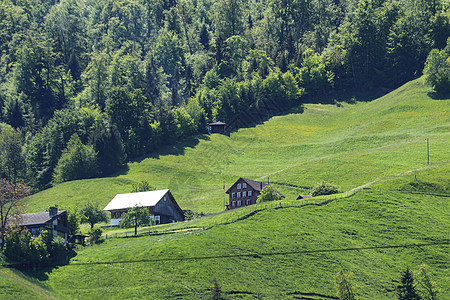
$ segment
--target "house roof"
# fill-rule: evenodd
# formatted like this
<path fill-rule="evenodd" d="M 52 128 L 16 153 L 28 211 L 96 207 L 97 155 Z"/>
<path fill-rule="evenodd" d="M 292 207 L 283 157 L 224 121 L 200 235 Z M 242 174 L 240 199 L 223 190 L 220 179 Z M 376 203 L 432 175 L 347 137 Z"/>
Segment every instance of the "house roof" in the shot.
<path fill-rule="evenodd" d="M 226 192 L 227 193 L 229 193 L 233 186 L 235 186 L 237 182 L 238 182 L 241 180 L 247 183 L 247 185 L 254 189 L 256 191 L 261 191 L 264 187 L 268 185 L 267 183 L 260 182 L 244 178 L 240 177 Z M 284 194 L 283 196 L 279 191 L 276 190 L 279 195 L 284 198 Z"/>
<path fill-rule="evenodd" d="M 19 224 L 17 225 L 26 226 L 43 225 L 48 222 L 57 218 L 67 212 L 64 210 L 60 211 L 58 211 L 57 214 L 51 217 L 49 216 L 49 212 L 44 212 L 34 213 L 24 214 L 20 215 Z"/>
<path fill-rule="evenodd" d="M 211 126 L 218 125 L 228 125 L 226 123 L 219 121 L 217 122 L 212 123 L 208 124 Z"/>
<path fill-rule="evenodd" d="M 103 210 L 108 211 L 120 209 L 124 209 L 136 206 L 143 207 L 151 207 L 156 205 L 170 190 L 166 189 L 165 190 L 161 190 L 141 192 L 134 193 L 120 194 L 116 195 Z"/>

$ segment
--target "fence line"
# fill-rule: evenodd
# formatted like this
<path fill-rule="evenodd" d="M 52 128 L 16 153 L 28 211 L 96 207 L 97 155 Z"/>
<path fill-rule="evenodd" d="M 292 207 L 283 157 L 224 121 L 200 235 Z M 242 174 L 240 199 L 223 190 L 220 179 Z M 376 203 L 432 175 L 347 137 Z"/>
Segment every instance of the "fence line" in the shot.
<path fill-rule="evenodd" d="M 308 198 L 296 200 L 284 200 L 261 203 L 243 207 L 197 218 L 189 221 L 189 225 L 183 222 L 162 225 L 155 227 L 140 229 L 137 232 L 137 236 L 171 234 L 182 231 L 206 230 L 218 225 L 223 225 L 232 223 L 246 218 L 258 212 L 269 209 L 275 209 L 295 207 L 302 207 L 314 205 L 320 206 L 331 202 L 337 199 L 347 198 L 353 195 L 354 192 L 350 193 L 346 193 L 326 196 Z M 109 233 L 105 234 L 105 238 L 121 238 L 134 237 L 134 233 L 130 231 L 126 232 Z M 211 219 L 214 216 L 219 216 L 226 213 L 226 217 Z"/>
<path fill-rule="evenodd" d="M 295 207 L 299 208 L 313 205 L 318 206 L 327 204 L 338 199 L 342 199 L 350 197 L 360 191 L 353 191 L 344 193 L 325 196 L 321 196 L 301 199 L 297 200 L 283 200 L 261 203 L 212 214 L 204 216 L 188 221 L 190 223 L 181 222 L 169 224 L 159 225 L 155 227 L 146 228 L 138 230 L 138 236 L 171 234 L 182 231 L 206 230 L 218 225 L 223 225 L 233 223 L 246 218 L 261 211 L 269 209 L 275 209 Z M 415 191 L 395 190 L 376 188 L 366 188 L 365 190 L 370 190 L 380 192 L 406 192 L 416 194 L 421 194 L 439 196 L 450 197 L 450 194 L 440 194 L 436 193 Z M 126 232 L 110 233 L 106 234 L 106 238 L 121 238 L 134 237 L 134 232 Z M 211 219 L 213 216 L 218 218 Z M 219 216 L 224 215 L 224 217 Z"/>

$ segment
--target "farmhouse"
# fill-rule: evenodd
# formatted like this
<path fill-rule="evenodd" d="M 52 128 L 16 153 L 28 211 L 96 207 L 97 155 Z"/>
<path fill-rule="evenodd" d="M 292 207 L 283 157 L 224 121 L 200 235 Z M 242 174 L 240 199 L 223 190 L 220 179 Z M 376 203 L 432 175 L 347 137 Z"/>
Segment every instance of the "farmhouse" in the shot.
<path fill-rule="evenodd" d="M 39 236 L 43 231 L 48 230 L 53 233 L 54 238 L 58 236 L 64 239 L 65 243 L 67 240 L 69 231 L 68 222 L 67 212 L 64 210 L 58 211 L 56 207 L 50 207 L 48 212 L 44 212 L 23 214 L 16 216 L 7 223 L 17 226 L 25 228 L 30 231 L 33 236 Z"/>
<path fill-rule="evenodd" d="M 128 209 L 134 207 L 144 207 L 148 209 L 151 218 L 155 220 L 155 224 L 162 224 L 181 221 L 184 221 L 184 213 L 178 205 L 170 191 L 168 189 L 162 190 L 142 192 L 122 194 L 117 194 L 103 210 L 111 212 L 111 226 L 118 226 L 122 219 L 122 215 L 128 212 Z"/>
<path fill-rule="evenodd" d="M 230 130 L 230 127 L 225 123 L 218 121 L 219 122 L 210 123 L 208 126 L 208 132 L 211 133 L 215 133 L 228 134 Z"/>
<path fill-rule="evenodd" d="M 226 209 L 233 209 L 238 207 L 251 205 L 256 203 L 256 199 L 264 187 L 268 185 L 267 183 L 259 182 L 244 178 L 239 178 L 226 192 L 229 196 L 229 202 L 230 203 L 226 204 Z M 283 198 L 285 197 L 277 191 L 278 194 Z"/>

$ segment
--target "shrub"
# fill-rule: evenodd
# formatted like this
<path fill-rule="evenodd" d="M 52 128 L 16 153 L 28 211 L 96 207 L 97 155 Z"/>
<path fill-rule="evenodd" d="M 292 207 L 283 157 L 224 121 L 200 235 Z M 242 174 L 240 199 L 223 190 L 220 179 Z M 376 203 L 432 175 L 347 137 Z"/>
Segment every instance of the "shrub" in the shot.
<path fill-rule="evenodd" d="M 312 193 L 311 194 L 312 196 L 327 195 L 335 194 L 339 192 L 338 188 L 336 186 L 326 182 L 322 181 L 322 182 L 318 184 L 312 189 Z"/>
<path fill-rule="evenodd" d="M 344 100 L 346 103 L 351 104 L 357 104 L 357 98 L 353 96 L 352 97 L 346 100 Z"/>
<path fill-rule="evenodd" d="M 5 239 L 4 255 L 10 260 L 17 262 L 31 265 L 44 264 L 56 260 L 64 254 L 65 254 L 67 249 L 64 240 L 60 238 L 53 238 L 51 232 L 47 231 L 43 232 L 39 237 L 34 238 L 29 231 L 25 230 L 25 231 L 14 233 Z"/>
<path fill-rule="evenodd" d="M 140 182 L 132 184 L 131 193 L 139 192 L 152 191 L 156 189 L 152 186 L 151 186 L 149 182 L 145 180 L 141 180 Z"/>
<path fill-rule="evenodd" d="M 427 60 L 425 64 L 424 73 L 426 77 L 426 83 L 432 87 L 436 92 L 441 93 L 446 93 L 450 92 L 450 37 L 447 42 L 446 48 L 442 50 L 434 49 L 429 53 Z"/>
<path fill-rule="evenodd" d="M 268 185 L 264 187 L 260 194 L 257 198 L 257 203 L 273 201 L 278 200 L 282 199 L 281 198 L 280 194 L 276 191 L 276 189 L 269 185 Z"/>
<path fill-rule="evenodd" d="M 102 241 L 102 237 L 101 239 L 102 234 L 102 230 L 99 228 L 91 228 L 89 232 L 89 241 L 91 245 L 95 243 L 101 243 Z"/>
<path fill-rule="evenodd" d="M 95 176 L 97 171 L 96 158 L 96 153 L 92 146 L 86 146 L 82 143 L 77 134 L 73 134 L 67 145 L 66 149 L 64 149 L 55 169 L 54 176 L 54 182 L 57 183 L 73 180 L 88 178 Z"/>

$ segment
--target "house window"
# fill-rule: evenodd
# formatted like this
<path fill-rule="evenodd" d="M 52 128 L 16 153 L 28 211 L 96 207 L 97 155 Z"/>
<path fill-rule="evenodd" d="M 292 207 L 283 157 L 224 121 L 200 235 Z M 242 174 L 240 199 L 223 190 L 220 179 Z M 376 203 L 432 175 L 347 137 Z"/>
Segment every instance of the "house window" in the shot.
<path fill-rule="evenodd" d="M 246 189 L 247 187 L 246 183 L 243 183 L 243 189 Z"/>
<path fill-rule="evenodd" d="M 155 219 L 155 223 L 156 225 L 160 224 L 160 216 L 155 216 L 154 219 Z"/>
<path fill-rule="evenodd" d="M 236 205 L 236 201 L 232 201 L 232 206 L 235 207 Z"/>
<path fill-rule="evenodd" d="M 241 201 L 238 201 L 238 206 L 241 206 Z"/>
<path fill-rule="evenodd" d="M 252 191 L 248 191 L 248 195 L 249 197 L 252 196 Z"/>
<path fill-rule="evenodd" d="M 249 199 L 247 200 L 246 201 L 246 205 L 251 205 L 251 200 Z"/>
<path fill-rule="evenodd" d="M 237 192 L 237 197 L 240 198 L 241 196 L 241 192 Z"/>
<path fill-rule="evenodd" d="M 243 191 L 242 193 L 242 197 L 246 197 L 246 191 Z"/>
<path fill-rule="evenodd" d="M 240 182 L 237 186 L 237 189 L 241 189 L 241 185 Z"/>
<path fill-rule="evenodd" d="M 235 198 L 236 194 L 234 193 L 232 193 L 231 197 L 234 198 Z"/>

